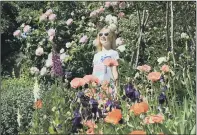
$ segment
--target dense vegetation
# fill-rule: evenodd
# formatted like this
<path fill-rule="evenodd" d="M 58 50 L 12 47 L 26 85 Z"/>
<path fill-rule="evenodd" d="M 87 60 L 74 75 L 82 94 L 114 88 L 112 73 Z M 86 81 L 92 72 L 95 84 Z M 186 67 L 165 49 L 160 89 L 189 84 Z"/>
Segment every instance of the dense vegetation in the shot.
<path fill-rule="evenodd" d="M 161 132 L 167 134 L 196 134 L 196 129 L 195 111 L 196 105 L 195 88 L 196 84 L 195 79 L 196 43 L 196 2 L 189 1 L 185 2 L 108 2 L 79 2 L 75 1 L 71 2 L 49 2 L 45 1 L 41 2 L 9 2 L 3 1 L 1 4 L 1 42 L 2 46 L 1 57 L 2 92 L 1 105 L 2 117 L 1 124 L 2 134 L 35 133 L 54 133 L 59 134 L 76 132 L 81 133 L 128 134 L 137 130 L 143 131 L 149 134 L 157 134 Z M 119 70 L 118 103 L 121 110 L 121 119 L 118 124 L 112 124 L 105 121 L 101 118 L 94 121 L 98 127 L 94 129 L 89 126 L 94 124 L 88 125 L 84 117 L 89 116 L 93 119 L 92 112 L 91 100 L 80 93 L 85 91 L 86 87 L 80 87 L 75 89 L 70 86 L 70 81 L 76 77 L 83 77 L 92 73 L 92 63 L 93 57 L 96 52 L 95 41 L 97 34 L 101 28 L 107 25 L 110 28 L 115 30 L 117 36 L 116 43 L 120 58 L 118 70 Z M 148 103 L 148 110 L 141 111 L 140 115 L 135 115 L 135 109 L 130 109 L 137 103 L 132 100 L 140 97 L 129 96 L 128 91 L 133 92 L 134 90 L 139 92 L 140 96 Z M 148 76 L 152 72 L 159 72 L 162 76 L 155 82 L 151 82 Z M 157 120 L 149 121 L 150 115 L 156 115 L 162 113 L 162 117 L 159 115 Z M 150 71 L 139 66 L 147 65 L 151 67 Z M 81 112 L 76 111 L 80 106 Z M 152 124 L 147 124 L 147 120 Z M 83 119 L 82 123 L 79 122 Z"/>

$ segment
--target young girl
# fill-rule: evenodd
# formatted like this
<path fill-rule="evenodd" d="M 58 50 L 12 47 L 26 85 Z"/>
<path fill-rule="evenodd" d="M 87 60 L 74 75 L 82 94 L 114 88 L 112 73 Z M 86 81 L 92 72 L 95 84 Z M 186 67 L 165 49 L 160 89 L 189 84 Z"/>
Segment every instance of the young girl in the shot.
<path fill-rule="evenodd" d="M 101 84 L 106 81 L 110 83 L 112 86 L 112 92 L 114 96 L 116 96 L 117 90 L 116 90 L 118 75 L 117 68 L 116 66 L 110 67 L 104 65 L 103 62 L 106 58 L 111 58 L 117 60 L 119 59 L 119 55 L 117 51 L 115 51 L 116 46 L 115 42 L 116 40 L 115 33 L 109 29 L 104 27 L 98 34 L 96 39 L 97 47 L 98 52 L 94 55 L 93 62 L 93 75 L 99 78 L 99 80 Z"/>

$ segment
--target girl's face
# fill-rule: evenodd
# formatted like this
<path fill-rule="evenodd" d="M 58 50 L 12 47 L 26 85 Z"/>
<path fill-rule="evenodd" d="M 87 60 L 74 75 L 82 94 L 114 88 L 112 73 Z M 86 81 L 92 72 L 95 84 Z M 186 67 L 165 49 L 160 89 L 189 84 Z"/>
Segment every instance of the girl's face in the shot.
<path fill-rule="evenodd" d="M 110 48 L 111 44 L 112 35 L 111 34 L 109 29 L 103 29 L 103 31 L 102 29 L 98 35 L 99 35 L 100 44 L 101 43 L 103 47 L 108 48 Z"/>

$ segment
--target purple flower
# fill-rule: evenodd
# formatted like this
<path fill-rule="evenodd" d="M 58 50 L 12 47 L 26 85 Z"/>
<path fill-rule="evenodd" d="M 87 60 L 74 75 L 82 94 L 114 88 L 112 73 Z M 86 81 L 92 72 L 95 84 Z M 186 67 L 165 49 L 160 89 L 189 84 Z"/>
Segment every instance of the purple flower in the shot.
<path fill-rule="evenodd" d="M 163 91 L 158 98 L 159 102 L 159 104 L 163 104 L 167 99 L 165 93 Z"/>
<path fill-rule="evenodd" d="M 52 73 L 56 76 L 63 76 L 62 63 L 61 65 L 60 56 L 59 55 L 53 52 L 52 57 L 53 66 L 52 67 Z"/>
<path fill-rule="evenodd" d="M 164 82 L 164 77 L 165 76 L 161 75 L 160 80 L 160 82 Z"/>
<path fill-rule="evenodd" d="M 161 89 L 162 91 L 166 91 L 167 90 L 167 86 L 163 86 Z"/>
<path fill-rule="evenodd" d="M 67 72 L 66 70 L 65 75 L 66 80 L 67 79 L 72 77 L 72 72 Z"/>
<path fill-rule="evenodd" d="M 138 91 L 134 88 L 132 84 L 127 84 L 126 86 L 125 84 L 125 89 L 126 97 L 130 98 L 133 102 L 134 101 L 138 99 L 139 99 L 140 95 L 139 91 Z"/>

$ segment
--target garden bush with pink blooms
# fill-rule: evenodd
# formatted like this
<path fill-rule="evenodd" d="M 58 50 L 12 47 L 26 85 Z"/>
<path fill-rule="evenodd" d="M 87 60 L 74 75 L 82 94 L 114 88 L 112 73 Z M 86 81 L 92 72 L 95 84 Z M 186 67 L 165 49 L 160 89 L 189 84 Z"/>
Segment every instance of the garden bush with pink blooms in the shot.
<path fill-rule="evenodd" d="M 4 130 L 4 134 L 8 133 L 17 134 L 65 134 L 69 133 L 88 134 L 196 134 L 195 124 L 196 126 L 195 113 L 196 104 L 195 89 L 195 65 L 196 55 L 195 2 L 134 2 L 130 1 L 98 2 L 81 2 L 74 1 L 70 2 L 15 2 L 14 5 L 18 10 L 15 20 L 18 26 L 15 30 L 10 31 L 13 35 L 9 38 L 11 46 L 15 47 L 12 43 L 17 42 L 19 46 L 17 51 L 21 53 L 18 56 L 17 62 L 19 73 L 18 79 L 27 80 L 19 85 L 24 84 L 24 90 L 26 85 L 31 84 L 31 99 L 29 99 L 28 105 L 22 105 L 22 111 L 18 106 L 17 114 L 11 118 L 15 118 L 15 128 L 9 129 L 9 123 L 4 122 L 1 126 Z M 115 64 L 118 68 L 119 77 L 118 82 L 118 92 L 116 100 L 110 97 L 110 83 L 104 83 L 99 86 L 97 78 L 91 75 L 93 69 L 92 65 L 93 57 L 96 52 L 96 39 L 98 32 L 105 26 L 116 32 L 116 49 L 119 53 L 120 60 Z M 17 88 L 17 84 L 8 83 L 8 81 L 16 78 L 6 77 L 3 70 L 3 89 L 9 91 L 12 86 Z M 28 119 L 26 113 L 22 113 L 24 106 L 28 109 Z M 5 110 L 3 114 L 5 118 L 9 117 Z M 25 94 L 19 98 L 26 98 L 30 95 Z M 2 65 L 4 70 L 7 65 Z M 32 106 L 28 107 L 31 100 Z M 14 4 L 8 2 L 3 4 Z M 14 69 L 12 75 L 16 74 Z M 5 98 L 2 104 L 6 103 Z M 40 5 L 41 8 L 36 7 Z"/>

